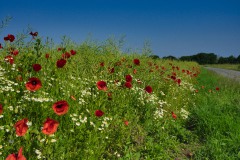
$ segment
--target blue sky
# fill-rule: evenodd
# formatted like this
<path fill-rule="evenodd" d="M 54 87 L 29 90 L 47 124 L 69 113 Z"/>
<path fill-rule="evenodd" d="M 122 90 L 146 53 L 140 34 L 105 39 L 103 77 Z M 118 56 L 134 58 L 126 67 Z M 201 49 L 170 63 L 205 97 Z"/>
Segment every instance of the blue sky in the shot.
<path fill-rule="evenodd" d="M 0 7 L 0 20 L 2 20 L 7 16 L 12 16 L 13 18 L 8 27 L 0 33 L 0 38 L 10 33 L 15 34 L 25 31 L 29 25 L 34 31 L 38 31 L 40 36 L 44 38 L 49 37 L 53 38 L 56 43 L 60 43 L 62 35 L 66 35 L 76 42 L 80 43 L 87 39 L 90 34 L 94 40 L 103 41 L 112 36 L 119 38 L 125 34 L 125 48 L 130 48 L 140 51 L 146 41 L 150 42 L 153 53 L 161 57 L 171 55 L 178 57 L 188 55 L 192 55 L 201 52 L 213 53 L 224 57 L 232 55 L 237 56 L 240 54 L 240 0 L 141 0 L 74 0 L 1 0 Z M 3 44 L 3 37 L 0 41 Z"/>

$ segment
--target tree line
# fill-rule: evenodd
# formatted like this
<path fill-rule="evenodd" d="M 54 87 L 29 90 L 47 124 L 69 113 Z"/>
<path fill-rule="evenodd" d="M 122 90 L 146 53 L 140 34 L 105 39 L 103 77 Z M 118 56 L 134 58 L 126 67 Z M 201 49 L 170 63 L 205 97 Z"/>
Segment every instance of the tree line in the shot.
<path fill-rule="evenodd" d="M 161 58 L 166 59 L 174 60 L 189 61 L 194 61 L 199 63 L 200 64 L 223 64 L 227 63 L 232 64 L 240 64 L 240 55 L 237 57 L 235 57 L 232 55 L 228 57 L 218 57 L 216 54 L 212 53 L 197 53 L 199 54 L 188 56 L 183 56 L 179 58 L 177 58 L 173 56 L 166 56 Z M 151 55 L 150 57 L 154 59 L 160 58 L 159 56 L 155 55 Z"/>

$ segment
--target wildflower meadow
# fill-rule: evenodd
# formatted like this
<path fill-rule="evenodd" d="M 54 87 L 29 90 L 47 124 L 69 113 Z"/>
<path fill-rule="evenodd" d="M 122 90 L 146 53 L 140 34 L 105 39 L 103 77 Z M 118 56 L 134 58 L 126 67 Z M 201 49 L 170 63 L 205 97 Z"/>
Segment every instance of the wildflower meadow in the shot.
<path fill-rule="evenodd" d="M 75 43 L 68 39 L 63 39 L 62 44 L 55 44 L 49 39 L 44 40 L 38 33 L 33 31 L 26 35 L 18 35 L 10 34 L 2 36 L 0 48 L 0 157 L 7 160 L 14 159 L 23 160 L 27 159 L 32 160 L 41 159 L 54 160 L 105 159 L 192 159 L 195 152 L 201 147 L 197 131 L 191 128 L 198 115 L 193 109 L 198 107 L 198 96 L 204 93 L 206 97 L 215 96 L 222 93 L 222 89 L 218 83 L 208 85 L 200 84 L 198 78 L 202 71 L 200 66 L 194 62 L 184 62 L 149 58 L 149 55 L 134 52 L 128 53 L 123 52 L 117 41 L 109 40 L 100 43 L 88 40 L 80 44 Z"/>

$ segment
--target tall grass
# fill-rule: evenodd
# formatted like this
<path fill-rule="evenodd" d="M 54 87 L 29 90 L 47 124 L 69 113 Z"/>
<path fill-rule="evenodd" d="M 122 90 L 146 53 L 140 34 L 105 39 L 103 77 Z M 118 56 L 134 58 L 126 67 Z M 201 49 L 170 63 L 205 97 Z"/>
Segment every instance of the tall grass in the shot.
<path fill-rule="evenodd" d="M 12 42 L 6 41 L 0 51 L 1 81 L 0 103 L 3 109 L 0 124 L 0 153 L 3 159 L 12 153 L 16 153 L 22 146 L 24 156 L 28 159 L 132 159 L 173 159 L 181 155 L 180 143 L 188 143 L 192 141 L 190 132 L 184 126 L 189 113 L 189 108 L 194 105 L 196 76 L 199 74 L 199 66 L 195 63 L 186 63 L 151 59 L 144 55 L 134 53 L 128 54 L 122 52 L 116 43 L 109 41 L 99 44 L 88 41 L 77 45 L 65 39 L 60 47 L 45 43 L 38 36 L 26 43 L 23 35 Z M 60 123 L 54 134 L 46 135 L 43 131 L 44 123 L 48 117 Z M 66 101 L 69 106 L 68 111 L 61 116 L 57 115 L 53 109 L 53 105 L 60 100 Z M 30 91 L 26 85 L 31 77 L 39 78 L 43 86 L 37 91 Z M 28 128 L 20 137 L 15 124 L 26 118 L 28 123 L 22 125 Z M 56 64 L 59 59 L 66 59 L 66 65 L 59 69 Z M 98 81 L 105 81 L 107 89 L 100 90 L 97 85 Z M 33 64 L 40 64 L 43 68 L 38 72 L 33 69 Z M 127 75 L 132 77 L 131 87 L 126 87 Z M 12 65 L 6 56 L 11 56 L 14 60 Z M 71 50 L 76 51 L 74 55 L 69 54 Z M 99 116 L 99 111 L 103 111 L 103 115 Z M 140 65 L 134 62 L 140 60 Z M 152 87 L 152 91 L 145 89 Z M 68 51 L 70 58 L 66 57 Z"/>
<path fill-rule="evenodd" d="M 146 53 L 141 54 L 133 53 L 122 53 L 121 48 L 121 43 L 110 39 L 100 44 L 89 40 L 78 45 L 65 38 L 59 47 L 49 40 L 44 41 L 37 36 L 26 43 L 27 35 L 21 35 L 12 42 L 5 40 L 0 52 L 0 157 L 4 159 L 17 151 L 22 147 L 24 156 L 28 159 L 46 159 L 50 160 L 73 159 L 198 159 L 230 159 L 239 158 L 239 134 L 238 130 L 239 116 L 239 85 L 224 81 L 201 68 L 197 63 L 173 61 L 149 58 Z M 42 85 L 35 92 L 25 84 L 29 84 L 29 78 L 39 78 Z M 57 122 L 49 128 L 50 135 L 46 133 L 44 122 L 49 118 Z M 67 62 L 60 69 L 58 63 L 60 59 Z M 22 120 L 28 121 L 19 128 L 15 126 Z M 38 72 L 32 65 L 39 64 L 42 68 Z M 64 101 L 69 105 L 55 105 L 60 101 Z M 10 55 L 14 61 L 9 59 Z M 38 83 L 34 81 L 32 85 Z"/>
<path fill-rule="evenodd" d="M 191 115 L 189 119 L 188 126 L 198 137 L 201 145 L 200 149 L 196 151 L 194 159 L 238 159 L 240 158 L 240 135 L 239 128 L 240 119 L 239 115 L 240 111 L 240 89 L 239 91 L 240 84 L 235 81 L 232 81 L 209 71 L 203 69 L 198 79 L 199 84 L 199 88 L 198 97 L 196 103 L 197 105 L 191 109 Z M 219 88 L 219 92 L 212 88 L 213 85 Z M 204 86 L 203 88 L 200 86 Z"/>

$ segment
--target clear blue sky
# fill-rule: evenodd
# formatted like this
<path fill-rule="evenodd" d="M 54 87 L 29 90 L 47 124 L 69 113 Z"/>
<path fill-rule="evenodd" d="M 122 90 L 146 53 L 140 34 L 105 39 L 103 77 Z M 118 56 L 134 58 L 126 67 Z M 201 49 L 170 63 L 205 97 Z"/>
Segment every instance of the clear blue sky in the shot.
<path fill-rule="evenodd" d="M 211 52 L 224 57 L 232 55 L 237 56 L 240 54 L 240 0 L 83 0 L 1 0 L 0 5 L 0 20 L 2 20 L 7 16 L 12 16 L 13 18 L 8 27 L 1 32 L 1 37 L 5 36 L 9 33 L 16 34 L 26 30 L 29 25 L 33 28 L 33 31 L 38 31 L 40 36 L 44 38 L 47 36 L 53 38 L 55 42 L 60 42 L 63 35 L 66 35 L 76 42 L 79 43 L 83 41 L 91 34 L 93 39 L 101 41 L 113 36 L 117 37 L 126 36 L 125 48 L 141 49 L 145 41 L 149 41 L 154 54 L 161 56 L 172 55 L 178 57 L 185 55 L 192 55 L 201 52 Z M 3 37 L 0 42 L 3 43 Z"/>

